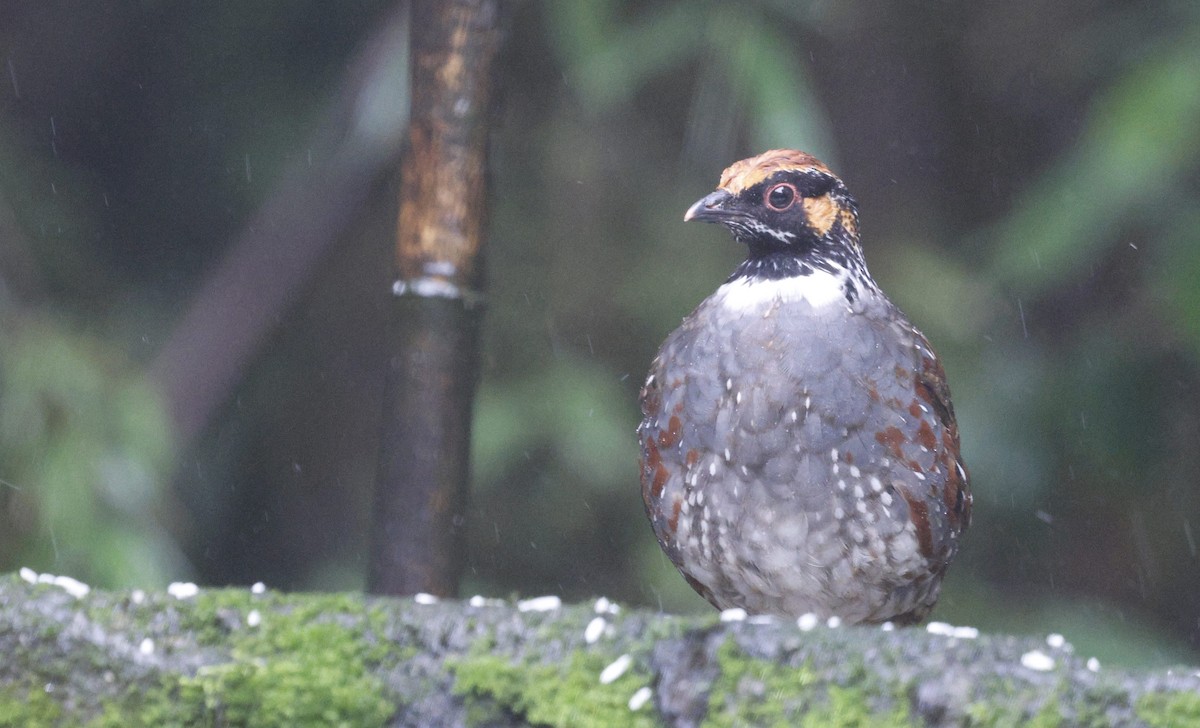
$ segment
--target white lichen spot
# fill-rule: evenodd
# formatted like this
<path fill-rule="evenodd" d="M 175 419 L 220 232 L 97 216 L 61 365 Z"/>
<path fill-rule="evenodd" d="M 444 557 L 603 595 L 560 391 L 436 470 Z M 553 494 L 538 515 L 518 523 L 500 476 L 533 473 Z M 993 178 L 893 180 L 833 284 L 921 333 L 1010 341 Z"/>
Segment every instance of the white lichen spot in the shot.
<path fill-rule="evenodd" d="M 440 601 L 438 597 L 428 593 L 421 592 L 413 595 L 413 600 L 416 604 L 423 605 L 432 605 L 436 604 Z"/>
<path fill-rule="evenodd" d="M 248 627 L 255 628 L 261 625 L 262 617 L 260 610 L 254 609 L 249 612 L 246 619 Z"/>
<path fill-rule="evenodd" d="M 1038 671 L 1048 671 L 1053 669 L 1056 663 L 1053 658 L 1039 650 L 1033 650 L 1023 654 L 1020 659 L 1021 665 L 1028 669 Z"/>
<path fill-rule="evenodd" d="M 927 624 L 926 629 L 928 633 L 938 635 L 954 638 L 965 639 L 974 639 L 978 637 L 979 633 L 978 629 L 973 627 L 959 627 L 951 625 L 947 623 L 934 621 Z"/>
<path fill-rule="evenodd" d="M 552 595 L 542 596 L 517 602 L 518 611 L 523 612 L 542 612 L 553 611 L 561 608 L 562 602 L 560 597 Z"/>
<path fill-rule="evenodd" d="M 586 627 L 584 633 L 584 639 L 587 644 L 593 644 L 597 642 L 604 633 L 607 626 L 607 622 L 603 617 L 597 616 L 590 621 Z"/>
<path fill-rule="evenodd" d="M 627 653 L 622 655 L 603 669 L 599 677 L 599 682 L 605 685 L 610 684 L 620 678 L 629 668 L 632 664 L 632 657 Z"/>
<path fill-rule="evenodd" d="M 719 616 L 720 622 L 737 622 L 744 621 L 747 617 L 747 612 L 742 608 L 735 607 L 721 611 Z"/>
<path fill-rule="evenodd" d="M 797 625 L 800 630 L 805 632 L 810 631 L 816 627 L 819 623 L 819 617 L 813 613 L 807 613 L 800 616 L 797 620 Z"/>
<path fill-rule="evenodd" d="M 636 691 L 631 697 L 628 702 L 629 710 L 636 712 L 643 708 L 649 701 L 653 694 L 651 688 L 647 686 L 643 686 Z"/>
<path fill-rule="evenodd" d="M 173 582 L 166 588 L 169 595 L 181 600 L 195 597 L 199 592 L 199 588 L 195 583 L 189 582 Z"/>
<path fill-rule="evenodd" d="M 58 576 L 54 584 L 78 599 L 87 595 L 90 591 L 90 586 L 80 581 L 68 576 Z"/>

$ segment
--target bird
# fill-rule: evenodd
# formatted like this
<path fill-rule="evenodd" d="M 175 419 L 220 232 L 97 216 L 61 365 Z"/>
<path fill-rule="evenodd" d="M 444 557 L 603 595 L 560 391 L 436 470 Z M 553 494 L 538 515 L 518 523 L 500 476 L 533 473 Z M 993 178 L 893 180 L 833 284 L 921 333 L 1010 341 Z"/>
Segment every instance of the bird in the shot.
<path fill-rule="evenodd" d="M 857 203 L 840 178 L 809 153 L 779 148 L 735 163 L 723 171 L 718 188 L 688 208 L 683 220 L 719 223 L 729 229 L 748 254 L 728 278 L 665 338 L 640 392 L 640 478 L 645 511 L 663 551 L 689 584 L 717 609 L 792 618 L 811 615 L 844 623 L 919 624 L 937 603 L 943 578 L 971 521 L 972 494 L 944 368 L 927 339 L 882 291 L 868 271 L 861 245 Z"/>

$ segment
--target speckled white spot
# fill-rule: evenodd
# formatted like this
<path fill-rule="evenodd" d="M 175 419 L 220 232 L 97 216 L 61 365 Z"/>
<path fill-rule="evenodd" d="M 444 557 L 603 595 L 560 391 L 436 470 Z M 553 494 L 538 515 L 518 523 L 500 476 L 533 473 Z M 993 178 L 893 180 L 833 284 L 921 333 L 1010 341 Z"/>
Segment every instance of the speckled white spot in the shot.
<path fill-rule="evenodd" d="M 730 449 L 726 448 L 723 453 L 724 459 L 728 463 L 731 459 L 731 454 Z"/>
<path fill-rule="evenodd" d="M 1066 643 L 1064 636 L 1057 633 L 1051 633 L 1046 638 L 1046 642 L 1049 647 L 1056 649 L 1061 649 Z"/>
<path fill-rule="evenodd" d="M 851 465 L 849 469 L 851 477 L 856 478 L 861 477 L 861 471 L 857 466 Z"/>
<path fill-rule="evenodd" d="M 834 516 L 836 520 L 841 520 L 845 518 L 845 512 L 841 507 L 837 507 L 834 511 Z"/>
<path fill-rule="evenodd" d="M 623 654 L 603 669 L 599 677 L 599 682 L 606 685 L 610 684 L 622 676 L 629 668 L 632 664 L 632 657 L 628 654 Z"/>
<path fill-rule="evenodd" d="M 1023 654 L 1020 659 L 1021 665 L 1028 669 L 1038 671 L 1048 671 L 1053 669 L 1056 663 L 1054 659 L 1039 650 L 1033 650 Z"/>
<path fill-rule="evenodd" d="M 880 630 L 887 632 L 894 631 L 895 625 L 890 621 L 884 621 L 880 626 Z"/>
<path fill-rule="evenodd" d="M 812 613 L 807 613 L 800 616 L 797 620 L 797 625 L 800 630 L 805 632 L 810 631 L 816 627 L 819 623 L 819 619 L 817 615 Z"/>
<path fill-rule="evenodd" d="M 553 595 L 547 595 L 517 602 L 518 611 L 523 612 L 540 612 L 553 611 L 561 608 L 562 602 L 560 597 Z"/>
<path fill-rule="evenodd" d="M 1096 672 L 1100 671 L 1100 663 L 1098 659 L 1094 657 L 1089 657 L 1086 663 L 1086 666 L 1089 671 Z"/>
<path fill-rule="evenodd" d="M 607 622 L 603 617 L 597 616 L 590 621 L 584 631 L 584 639 L 587 644 L 593 644 L 598 641 L 603 634 L 607 626 Z"/>
<path fill-rule="evenodd" d="M 142 640 L 139 645 L 139 652 L 145 656 L 149 656 L 153 654 L 155 650 L 155 644 L 153 640 L 147 637 Z"/>
<path fill-rule="evenodd" d="M 839 452 L 837 448 L 833 448 L 831 451 L 831 460 L 835 462 L 839 459 Z"/>
<path fill-rule="evenodd" d="M 710 463 L 708 470 L 710 476 L 715 476 L 717 469 L 717 463 L 714 461 Z"/>
<path fill-rule="evenodd" d="M 845 491 L 847 487 L 845 480 L 839 479 L 837 485 L 840 490 Z M 836 470 L 836 465 L 835 468 Z"/>
<path fill-rule="evenodd" d="M 732 391 L 733 383 L 731 378 L 727 378 L 725 385 L 727 391 Z"/>
<path fill-rule="evenodd" d="M 199 592 L 199 588 L 196 584 L 189 582 L 173 582 L 167 588 L 167 593 L 179 600 L 195 597 Z"/>
<path fill-rule="evenodd" d="M 420 605 L 432 605 L 436 604 L 440 601 L 437 596 L 427 593 L 422 592 L 414 595 L 413 598 L 414 602 Z"/>
<path fill-rule="evenodd" d="M 829 617 L 826 622 L 827 627 L 831 629 L 835 629 L 841 626 L 842 622 L 841 618 L 835 615 Z"/>
<path fill-rule="evenodd" d="M 19 574 L 20 578 L 30 584 L 36 584 L 38 581 L 38 573 L 27 567 L 20 567 Z"/>
<path fill-rule="evenodd" d="M 893 501 L 891 494 L 887 492 L 883 492 L 880 496 L 881 503 L 885 506 L 890 506 Z"/>
<path fill-rule="evenodd" d="M 856 484 L 852 492 L 854 497 L 859 500 L 863 499 L 865 494 L 861 486 L 861 485 Z"/>
<path fill-rule="evenodd" d="M 799 418 L 799 414 L 797 410 L 792 410 L 790 413 L 790 418 L 793 423 L 797 422 Z"/>
<path fill-rule="evenodd" d="M 870 485 L 873 491 L 878 492 L 882 491 L 883 486 L 879 478 L 875 476 L 870 476 L 869 481 Z"/>
<path fill-rule="evenodd" d="M 260 610 L 254 609 L 247 614 L 247 625 L 252 628 L 255 628 L 261 625 L 262 621 L 262 616 Z"/>
<path fill-rule="evenodd" d="M 145 592 L 140 589 L 135 589 L 130 593 L 130 598 L 133 603 L 139 605 L 143 603 L 145 599 Z"/>
<path fill-rule="evenodd" d="M 651 688 L 647 686 L 643 686 L 636 691 L 631 697 L 628 702 L 628 707 L 630 711 L 638 711 L 648 703 L 653 694 Z"/>
<path fill-rule="evenodd" d="M 734 401 L 735 399 L 735 404 L 739 404 L 740 405 L 742 401 L 742 395 L 740 391 L 739 391 L 735 394 Z"/>
<path fill-rule="evenodd" d="M 855 507 L 856 511 L 861 514 L 866 514 L 867 510 L 865 501 L 860 500 L 856 502 Z"/>
<path fill-rule="evenodd" d="M 266 592 L 266 587 L 264 583 L 260 581 L 253 584 L 250 589 L 253 594 L 262 594 Z"/>

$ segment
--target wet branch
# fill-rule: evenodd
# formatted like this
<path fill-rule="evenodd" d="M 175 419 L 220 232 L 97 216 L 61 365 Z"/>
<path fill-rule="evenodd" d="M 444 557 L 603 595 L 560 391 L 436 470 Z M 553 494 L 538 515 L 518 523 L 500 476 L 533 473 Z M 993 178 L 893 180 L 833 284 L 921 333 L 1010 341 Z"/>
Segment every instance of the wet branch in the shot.
<path fill-rule="evenodd" d="M 412 7 L 412 108 L 408 144 L 403 155 L 396 257 L 397 267 L 389 365 L 386 375 L 380 461 L 376 495 L 368 588 L 375 593 L 400 594 L 422 591 L 442 595 L 454 595 L 464 562 L 463 514 L 466 506 L 471 407 L 478 370 L 478 333 L 481 316 L 482 250 L 487 217 L 486 194 L 487 133 L 492 94 L 493 63 L 499 43 L 499 3 L 495 0 L 417 0 Z"/>

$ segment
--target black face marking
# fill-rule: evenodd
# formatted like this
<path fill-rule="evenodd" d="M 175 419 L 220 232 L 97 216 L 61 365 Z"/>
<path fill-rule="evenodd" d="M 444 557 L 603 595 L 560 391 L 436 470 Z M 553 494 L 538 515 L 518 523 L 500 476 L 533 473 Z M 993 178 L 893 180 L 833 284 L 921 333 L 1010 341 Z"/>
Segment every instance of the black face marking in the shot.
<path fill-rule="evenodd" d="M 722 221 L 748 249 L 748 256 L 728 280 L 755 278 L 775 280 L 823 271 L 846 279 L 845 293 L 848 301 L 855 302 L 863 290 L 876 288 L 866 271 L 858 238 L 857 225 L 845 226 L 844 219 L 857 219 L 857 204 L 838 178 L 816 169 L 782 171 L 742 191 L 730 202 L 730 209 L 738 212 Z M 837 211 L 834 223 L 824 226 L 823 234 L 809 221 L 805 200 L 818 200 L 826 196 Z"/>

